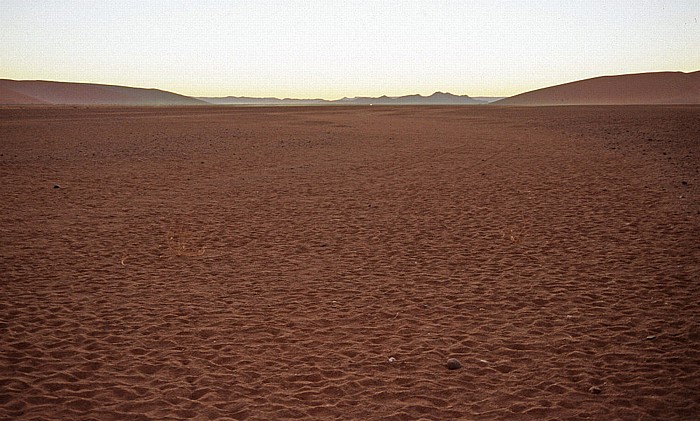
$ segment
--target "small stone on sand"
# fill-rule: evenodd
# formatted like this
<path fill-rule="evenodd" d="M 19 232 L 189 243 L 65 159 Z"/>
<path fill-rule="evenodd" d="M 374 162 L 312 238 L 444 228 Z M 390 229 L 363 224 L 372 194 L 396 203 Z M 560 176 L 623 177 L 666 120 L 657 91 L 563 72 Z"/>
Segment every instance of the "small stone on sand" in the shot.
<path fill-rule="evenodd" d="M 57 184 L 54 184 L 53 187 L 54 189 L 58 189 L 61 187 Z"/>
<path fill-rule="evenodd" d="M 600 387 L 596 386 L 593 386 L 589 388 L 588 391 L 593 394 L 598 394 L 602 393 L 602 389 Z"/>
<path fill-rule="evenodd" d="M 459 360 L 458 360 L 454 358 L 451 358 L 447 360 L 446 367 L 450 370 L 455 370 L 461 368 L 462 366 Z"/>

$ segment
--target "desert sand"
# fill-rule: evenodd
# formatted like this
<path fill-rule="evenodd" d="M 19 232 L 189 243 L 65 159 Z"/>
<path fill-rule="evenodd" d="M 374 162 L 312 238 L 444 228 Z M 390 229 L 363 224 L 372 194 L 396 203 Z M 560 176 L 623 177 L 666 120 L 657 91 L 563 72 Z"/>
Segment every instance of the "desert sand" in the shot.
<path fill-rule="evenodd" d="M 141 108 L 0 108 L 0 419 L 46 419 L 493 419 L 698 419 L 700 407 L 700 106 L 515 108 L 515 107 Z M 447 359 L 458 358 L 462 368 L 447 370 Z"/>
<path fill-rule="evenodd" d="M 86 83 L 0 79 L 0 105 L 84 105 L 157 106 L 170 105 L 174 106 L 195 105 L 206 105 L 207 103 L 197 99 L 158 89 L 148 89 L 122 86 Z"/>
<path fill-rule="evenodd" d="M 700 104 L 700 71 L 686 73 L 682 72 L 654 72 L 597 77 L 544 88 L 524 93 L 497 101 L 498 105 L 539 106 L 562 105 L 605 105 Z"/>

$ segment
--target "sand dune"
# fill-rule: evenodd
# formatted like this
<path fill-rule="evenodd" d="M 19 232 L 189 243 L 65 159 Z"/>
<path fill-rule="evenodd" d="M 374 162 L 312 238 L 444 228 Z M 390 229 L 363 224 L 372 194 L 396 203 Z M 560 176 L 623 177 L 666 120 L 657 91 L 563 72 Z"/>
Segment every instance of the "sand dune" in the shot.
<path fill-rule="evenodd" d="M 700 414 L 700 256 L 700 107 L 444 107 L 142 108 L 4 107 L 0 118 L 0 419 L 25 420 L 301 419 L 404 420 L 696 420 Z M 463 367 L 448 371 L 447 358 L 457 358 Z"/>
<path fill-rule="evenodd" d="M 289 106 L 300 105 L 455 105 L 482 104 L 539 106 L 546 105 L 634 105 L 673 104 L 700 104 L 700 71 L 691 73 L 669 72 L 647 73 L 598 77 L 536 90 L 496 101 L 474 99 L 466 95 L 459 96 L 448 93 L 437 92 L 429 96 L 411 95 L 396 97 L 355 97 L 332 101 L 320 99 L 293 99 L 233 97 L 211 98 L 193 98 L 159 90 L 106 85 L 40 81 L 17 81 L 0 79 L 0 104 L 11 105 L 28 104 L 79 105 L 281 105 Z"/>
<path fill-rule="evenodd" d="M 0 104 L 10 105 L 25 104 L 81 105 L 190 105 L 207 104 L 202 101 L 182 95 L 156 89 L 147 89 L 97 84 L 39 81 L 19 81 L 4 79 L 0 79 Z"/>
<path fill-rule="evenodd" d="M 646 73 L 598 77 L 531 91 L 495 102 L 496 105 L 611 105 L 675 104 L 700 104 L 700 71 L 691 73 L 671 72 Z"/>
<path fill-rule="evenodd" d="M 0 105 L 9 105 L 32 104 L 48 104 L 46 102 L 34 97 L 18 92 L 8 87 L 12 84 L 3 83 L 6 81 L 0 80 Z"/>

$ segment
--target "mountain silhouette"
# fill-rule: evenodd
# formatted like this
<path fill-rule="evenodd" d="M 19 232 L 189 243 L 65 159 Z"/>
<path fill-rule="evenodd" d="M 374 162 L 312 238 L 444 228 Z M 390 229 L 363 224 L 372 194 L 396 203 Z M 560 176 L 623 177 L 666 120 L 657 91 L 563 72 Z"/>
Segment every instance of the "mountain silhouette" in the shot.
<path fill-rule="evenodd" d="M 223 105 L 468 105 L 485 104 L 487 101 L 480 101 L 465 95 L 458 96 L 448 93 L 436 92 L 429 96 L 423 96 L 418 94 L 395 97 L 390 97 L 385 95 L 378 97 L 366 97 L 344 98 L 337 100 L 309 99 L 274 98 L 234 97 L 236 96 L 220 97 L 199 97 L 198 99 L 205 101 L 212 104 Z"/>

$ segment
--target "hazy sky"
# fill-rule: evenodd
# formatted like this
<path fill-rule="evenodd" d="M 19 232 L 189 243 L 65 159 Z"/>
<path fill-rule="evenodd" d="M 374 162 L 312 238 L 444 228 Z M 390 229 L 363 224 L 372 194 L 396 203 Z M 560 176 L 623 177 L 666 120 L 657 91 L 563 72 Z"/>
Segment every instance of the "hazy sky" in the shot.
<path fill-rule="evenodd" d="M 161 88 L 188 95 L 207 96 L 241 95 L 254 96 L 325 97 L 395 95 L 449 91 L 456 94 L 506 96 L 541 87 L 600 75 L 669 70 L 700 71 L 700 1 L 572 1 L 260 1 L 92 1 L 0 0 L 0 78 L 60 80 Z"/>

